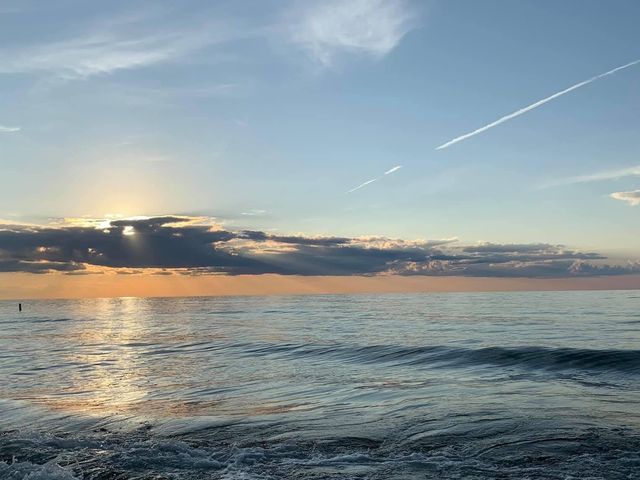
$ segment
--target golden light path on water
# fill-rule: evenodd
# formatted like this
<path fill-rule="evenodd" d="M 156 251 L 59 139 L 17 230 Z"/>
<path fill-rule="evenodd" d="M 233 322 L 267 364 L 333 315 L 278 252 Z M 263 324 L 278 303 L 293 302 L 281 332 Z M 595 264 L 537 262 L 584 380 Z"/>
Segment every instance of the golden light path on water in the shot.
<path fill-rule="evenodd" d="M 130 420 L 138 424 L 143 421 L 157 422 L 161 419 L 189 417 L 207 418 L 222 414 L 251 416 L 305 409 L 303 404 L 278 402 L 255 405 L 248 401 L 234 402 L 232 397 L 224 400 L 196 398 L 199 384 L 202 390 L 213 390 L 217 383 L 216 370 L 227 365 L 187 355 L 189 347 L 217 341 L 225 337 L 211 324 L 211 332 L 193 331 L 188 322 L 175 324 L 175 320 L 182 313 L 180 308 L 172 309 L 170 300 L 166 302 L 166 309 L 160 318 L 150 305 L 155 299 L 122 297 L 96 299 L 74 302 L 73 316 L 84 320 L 62 323 L 57 342 L 65 344 L 64 336 L 70 338 L 73 347 L 65 350 L 60 367 L 69 368 L 70 377 L 65 378 L 59 390 L 31 388 L 23 399 L 54 411 L 99 418 L 109 418 L 118 423 Z M 42 371 L 54 384 L 56 372 L 48 366 Z M 275 340 L 283 338 L 275 332 L 267 338 Z M 180 392 L 187 395 L 177 400 L 174 392 Z M 181 353 L 173 352 L 173 347 L 188 350 Z M 151 329 L 155 335 L 148 335 Z"/>
<path fill-rule="evenodd" d="M 44 403 L 47 407 L 88 414 L 105 415 L 121 414 L 133 409 L 148 395 L 148 389 L 145 384 L 145 373 L 140 367 L 140 363 L 134 350 L 125 346 L 134 344 L 144 336 L 146 324 L 144 315 L 139 315 L 141 303 L 145 300 L 128 297 L 113 299 L 98 299 L 92 302 L 91 311 L 75 312 L 87 316 L 84 322 L 73 322 L 72 329 L 64 333 L 73 337 L 80 347 L 74 351 L 69 351 L 64 357 L 67 362 L 85 366 L 72 371 L 72 377 L 66 381 L 67 388 L 59 395 L 46 395 L 34 400 Z"/>

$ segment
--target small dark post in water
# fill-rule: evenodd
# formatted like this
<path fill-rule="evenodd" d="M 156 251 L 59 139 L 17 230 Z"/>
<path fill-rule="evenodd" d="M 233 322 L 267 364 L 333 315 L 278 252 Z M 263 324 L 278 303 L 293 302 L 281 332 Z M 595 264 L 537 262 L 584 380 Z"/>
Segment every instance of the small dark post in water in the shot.
<path fill-rule="evenodd" d="M 18 304 L 19 310 L 20 313 L 22 310 L 22 304 L 20 303 Z"/>

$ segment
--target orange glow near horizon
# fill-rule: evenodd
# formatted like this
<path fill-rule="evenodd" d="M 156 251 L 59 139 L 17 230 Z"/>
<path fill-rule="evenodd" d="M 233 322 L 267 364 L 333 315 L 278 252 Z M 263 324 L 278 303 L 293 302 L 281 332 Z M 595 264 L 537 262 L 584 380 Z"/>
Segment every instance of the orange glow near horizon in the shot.
<path fill-rule="evenodd" d="M 248 295 L 387 293 L 438 292 L 510 291 L 640 289 L 640 275 L 604 277 L 549 279 L 403 276 L 374 276 L 370 277 L 348 276 L 341 277 L 262 275 L 242 275 L 238 276 L 218 275 L 193 276 L 176 274 L 170 275 L 155 275 L 148 273 L 133 273 L 125 275 L 116 275 L 112 273 L 84 275 L 0 273 L 0 299 L 74 298 L 121 297 Z"/>

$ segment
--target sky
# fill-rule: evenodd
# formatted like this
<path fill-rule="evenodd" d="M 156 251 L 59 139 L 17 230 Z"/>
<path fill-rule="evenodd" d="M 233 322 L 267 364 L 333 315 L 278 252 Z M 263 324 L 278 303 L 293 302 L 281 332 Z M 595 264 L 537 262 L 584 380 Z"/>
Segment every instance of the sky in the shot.
<path fill-rule="evenodd" d="M 516 0 L 358 0 L 162 1 L 0 0 L 0 298 L 130 295 L 279 293 L 509 289 L 640 288 L 640 30 L 640 3 L 634 0 Z"/>

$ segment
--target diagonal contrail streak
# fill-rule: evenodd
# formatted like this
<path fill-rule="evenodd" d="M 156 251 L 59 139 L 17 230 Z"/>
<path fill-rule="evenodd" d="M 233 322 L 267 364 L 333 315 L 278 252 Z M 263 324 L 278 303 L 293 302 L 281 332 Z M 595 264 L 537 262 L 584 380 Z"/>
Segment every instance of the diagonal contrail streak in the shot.
<path fill-rule="evenodd" d="M 404 167 L 401 166 L 403 165 L 397 165 L 384 172 L 384 174 L 378 177 L 369 180 L 351 189 L 346 192 L 348 194 L 360 189 L 366 186 L 383 178 L 387 175 L 394 173 Z"/>
<path fill-rule="evenodd" d="M 347 191 L 346 193 L 351 193 L 360 189 L 366 186 L 367 185 L 372 183 L 380 179 L 382 177 L 378 177 L 367 181 Z"/>
<path fill-rule="evenodd" d="M 393 167 L 388 170 L 384 172 L 384 175 L 388 175 L 393 173 L 397 171 L 403 167 L 400 165 L 396 165 L 398 166 Z"/>
<path fill-rule="evenodd" d="M 459 142 L 486 131 L 505 122 L 541 106 L 546 103 L 577 89 L 587 85 L 597 80 L 640 63 L 640 59 L 636 60 L 603 73 L 569 87 L 563 90 L 516 111 L 500 118 L 495 121 L 488 124 L 473 131 L 457 137 L 437 147 L 436 150 L 444 149 Z"/>

